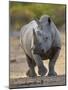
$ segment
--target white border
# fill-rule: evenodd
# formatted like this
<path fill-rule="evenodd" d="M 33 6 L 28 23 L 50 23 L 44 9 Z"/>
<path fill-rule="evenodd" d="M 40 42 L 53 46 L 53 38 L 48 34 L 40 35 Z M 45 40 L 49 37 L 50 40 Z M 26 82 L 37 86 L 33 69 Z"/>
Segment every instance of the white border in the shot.
<path fill-rule="evenodd" d="M 9 75 L 9 5 L 8 7 L 9 3 L 9 0 L 5 0 L 0 0 L 0 90 L 8 90 L 8 86 L 9 82 L 8 83 L 9 77 L 8 79 Z M 46 0 L 48 1 L 42 0 L 33 0 L 35 1 L 31 0 L 10 0 L 11 1 L 23 1 L 27 2 L 25 1 L 29 2 L 33 2 L 31 1 L 36 2 L 42 2 L 49 3 L 53 3 L 62 4 L 60 3 L 64 4 L 67 4 L 68 2 L 68 0 Z M 66 89 L 67 90 L 68 84 L 67 86 L 63 86 L 51 87 L 47 87 L 33 88 L 28 88 L 31 89 L 37 89 L 35 90 L 39 89 L 38 90 L 44 89 L 43 90 L 47 89 L 50 90 L 52 89 L 53 90 L 62 89 L 62 90 Z M 68 11 L 67 13 L 67 18 L 68 16 Z M 67 36 L 67 41 L 68 39 L 68 34 Z M 67 20 L 68 22 L 68 17 Z M 68 51 L 68 48 L 67 49 Z M 68 79 L 67 80 L 68 82 Z"/>
<path fill-rule="evenodd" d="M 67 3 L 67 0 L 9 0 L 12 1 L 16 1 L 23 2 L 21 1 L 28 2 L 36 2 L 49 3 L 53 3 L 62 4 L 60 3 L 65 4 Z"/>

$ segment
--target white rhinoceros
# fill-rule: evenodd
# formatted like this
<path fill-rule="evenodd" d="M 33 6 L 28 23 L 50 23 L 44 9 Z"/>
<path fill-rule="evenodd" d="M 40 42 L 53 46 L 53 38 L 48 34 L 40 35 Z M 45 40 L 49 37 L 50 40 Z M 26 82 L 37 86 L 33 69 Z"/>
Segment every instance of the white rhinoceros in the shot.
<path fill-rule="evenodd" d="M 37 76 L 36 75 L 36 73 L 34 69 L 37 64 L 38 68 L 38 71 L 39 75 L 43 76 L 44 75 L 47 73 L 47 70 L 43 63 L 43 60 L 49 59 L 49 71 L 48 75 L 51 76 L 57 75 L 57 74 L 54 69 L 55 64 L 60 52 L 61 46 L 60 34 L 54 23 L 50 17 L 46 15 L 42 16 L 41 16 L 40 20 L 33 20 L 29 23 L 21 28 L 20 37 L 21 45 L 24 51 L 27 58 L 27 62 L 29 67 L 29 69 L 26 74 L 31 77 Z"/>

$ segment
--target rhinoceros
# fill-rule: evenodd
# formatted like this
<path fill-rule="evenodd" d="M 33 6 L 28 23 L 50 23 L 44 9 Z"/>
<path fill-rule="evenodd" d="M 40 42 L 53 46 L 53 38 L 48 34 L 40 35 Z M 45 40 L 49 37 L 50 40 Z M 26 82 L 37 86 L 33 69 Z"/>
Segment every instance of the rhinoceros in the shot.
<path fill-rule="evenodd" d="M 30 77 L 34 77 L 38 75 L 36 74 L 35 70 L 35 66 L 38 66 L 38 73 L 41 77 L 42 76 L 46 75 L 47 71 L 47 70 L 43 63 L 43 60 L 45 60 L 49 59 L 49 63 L 48 67 L 49 69 L 48 76 L 54 76 L 58 74 L 55 71 L 55 64 L 60 53 L 61 48 L 61 44 L 60 33 L 53 21 L 50 16 L 46 15 L 42 15 L 44 16 L 41 16 L 39 20 L 33 20 L 27 24 L 22 27 L 20 33 L 20 41 L 22 48 L 23 49 L 26 56 L 27 64 L 28 62 L 29 69 L 26 73 L 26 75 Z"/>

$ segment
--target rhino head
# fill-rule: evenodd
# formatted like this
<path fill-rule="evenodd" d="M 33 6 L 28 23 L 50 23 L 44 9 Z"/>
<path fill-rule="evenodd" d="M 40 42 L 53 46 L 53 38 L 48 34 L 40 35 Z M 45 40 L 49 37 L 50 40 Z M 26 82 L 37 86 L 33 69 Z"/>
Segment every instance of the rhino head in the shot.
<path fill-rule="evenodd" d="M 49 19 L 46 19 L 45 23 L 42 22 L 41 21 L 38 23 L 40 27 L 41 25 L 41 29 L 38 29 L 37 32 L 34 28 L 33 31 L 33 48 L 34 54 L 39 54 L 40 55 L 44 54 L 51 48 L 52 42 L 52 36 L 49 28 L 50 28 L 51 21 L 49 17 L 47 18 Z M 44 25 L 44 23 L 45 24 L 45 28 Z"/>

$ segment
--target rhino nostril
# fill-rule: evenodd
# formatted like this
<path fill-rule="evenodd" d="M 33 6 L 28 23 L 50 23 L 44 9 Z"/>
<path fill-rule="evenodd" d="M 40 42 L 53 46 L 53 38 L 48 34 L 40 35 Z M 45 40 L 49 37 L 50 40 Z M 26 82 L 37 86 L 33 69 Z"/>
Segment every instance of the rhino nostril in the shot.
<path fill-rule="evenodd" d="M 44 49 L 42 49 L 42 52 L 44 52 Z"/>

